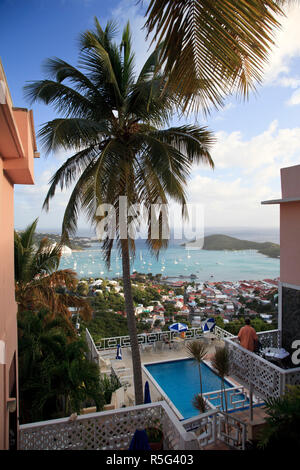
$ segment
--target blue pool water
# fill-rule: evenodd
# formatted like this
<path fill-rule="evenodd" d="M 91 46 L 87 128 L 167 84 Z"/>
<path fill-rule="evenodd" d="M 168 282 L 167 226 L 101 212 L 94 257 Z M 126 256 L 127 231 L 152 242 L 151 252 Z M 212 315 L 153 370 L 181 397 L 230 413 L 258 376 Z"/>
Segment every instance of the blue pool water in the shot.
<path fill-rule="evenodd" d="M 192 405 L 192 400 L 195 394 L 200 393 L 200 386 L 198 365 L 194 359 L 184 359 L 175 361 L 165 362 L 145 365 L 145 367 L 185 419 L 198 415 L 199 413 Z M 211 368 L 202 362 L 201 366 L 203 393 L 216 391 L 221 389 L 221 380 L 219 376 L 215 374 Z M 242 394 L 233 397 L 233 401 L 237 401 L 243 398 Z M 225 380 L 225 388 L 233 388 L 232 384 Z M 211 402 L 215 406 L 220 405 L 220 400 L 215 400 Z M 231 407 L 228 399 L 228 409 L 232 408 Z"/>

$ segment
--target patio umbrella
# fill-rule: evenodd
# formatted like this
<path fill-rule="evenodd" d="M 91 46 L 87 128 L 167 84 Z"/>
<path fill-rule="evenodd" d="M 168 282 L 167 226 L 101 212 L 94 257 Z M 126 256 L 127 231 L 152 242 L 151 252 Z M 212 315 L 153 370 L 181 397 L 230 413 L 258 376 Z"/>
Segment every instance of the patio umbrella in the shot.
<path fill-rule="evenodd" d="M 116 359 L 121 360 L 122 360 L 122 354 L 121 347 L 118 343 L 117 348 Z"/>
<path fill-rule="evenodd" d="M 187 331 L 188 329 L 187 325 L 182 323 L 173 323 L 173 324 L 169 326 L 169 330 L 173 331 L 182 332 Z"/>
<path fill-rule="evenodd" d="M 128 450 L 151 450 L 149 443 L 147 434 L 145 430 L 136 430 L 134 435 L 132 439 Z"/>
<path fill-rule="evenodd" d="M 149 385 L 148 381 L 145 382 L 144 395 L 144 404 L 151 403 L 151 399 Z"/>
<path fill-rule="evenodd" d="M 202 324 L 202 329 L 204 333 L 211 332 L 215 326 L 215 322 L 214 318 L 209 318 L 211 319 L 208 319 L 204 322 Z"/>

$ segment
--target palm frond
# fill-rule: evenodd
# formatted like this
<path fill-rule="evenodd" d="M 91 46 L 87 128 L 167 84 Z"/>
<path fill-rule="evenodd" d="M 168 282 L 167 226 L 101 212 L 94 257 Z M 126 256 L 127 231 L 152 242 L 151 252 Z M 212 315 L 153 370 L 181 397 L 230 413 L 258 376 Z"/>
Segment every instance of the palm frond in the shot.
<path fill-rule="evenodd" d="M 51 80 L 37 80 L 39 81 L 34 81 L 24 87 L 25 96 L 29 101 L 31 103 L 38 101 L 42 102 L 45 104 L 52 104 L 55 110 L 65 116 L 72 117 L 85 117 L 92 116 L 95 110 L 94 106 L 94 102 L 90 100 L 74 89 L 62 83 Z"/>
<path fill-rule="evenodd" d="M 15 281 L 26 281 L 30 276 L 30 272 L 32 260 L 34 253 L 34 237 L 38 220 L 39 219 L 35 219 L 33 223 L 28 226 L 25 230 L 20 233 L 14 232 L 14 253 L 15 275 Z"/>
<path fill-rule="evenodd" d="M 32 258 L 31 263 L 31 278 L 33 279 L 37 276 L 39 276 L 52 273 L 52 272 L 57 270 L 59 265 L 62 251 L 62 246 L 58 244 L 52 244 L 46 237 L 41 240 L 38 248 L 35 252 Z"/>
<path fill-rule="evenodd" d="M 188 125 L 190 126 L 182 126 L 158 131 L 154 133 L 155 137 L 161 141 L 166 143 L 177 149 L 181 153 L 187 156 L 189 161 L 197 164 L 201 162 L 208 164 L 212 168 L 214 167 L 214 163 L 210 154 L 211 149 L 216 140 L 211 131 L 210 131 L 205 127 L 199 127 Z"/>
<path fill-rule="evenodd" d="M 68 188 L 74 181 L 76 177 L 82 173 L 92 161 L 96 158 L 97 154 L 93 145 L 89 147 L 76 153 L 72 157 L 68 158 L 65 162 L 57 171 L 53 176 L 50 181 L 50 187 L 47 194 L 43 204 L 44 209 L 48 210 L 49 208 L 50 199 L 54 196 L 57 186 L 60 186 L 60 189 Z"/>
<path fill-rule="evenodd" d="M 253 89 L 262 79 L 263 68 L 267 61 L 270 50 L 273 45 L 273 30 L 279 27 L 278 15 L 282 14 L 280 7 L 272 0 L 258 0 L 238 2 L 234 0 L 205 1 L 193 0 L 187 2 L 183 0 L 151 0 L 146 13 L 146 26 L 148 33 L 154 32 L 154 39 L 160 44 L 163 40 L 162 55 L 162 62 L 170 74 L 170 84 L 179 95 L 183 108 L 197 110 L 201 107 L 206 114 L 213 107 L 222 107 L 224 96 L 231 92 L 236 91 L 243 97 L 247 97 L 249 90 Z"/>
<path fill-rule="evenodd" d="M 208 351 L 206 345 L 201 341 L 192 341 L 187 343 L 186 348 L 186 349 L 188 356 L 196 360 L 198 364 L 204 359 Z"/>
<path fill-rule="evenodd" d="M 95 145 L 100 143 L 110 131 L 105 122 L 97 122 L 90 119 L 76 118 L 60 118 L 47 122 L 41 129 L 38 134 L 39 137 L 46 153 L 50 153 L 62 148 L 79 150 L 87 146 Z"/>
<path fill-rule="evenodd" d="M 82 50 L 80 60 L 80 65 L 88 71 L 90 77 L 96 86 L 100 89 L 114 102 L 116 109 L 122 104 L 122 97 L 119 84 L 117 78 L 118 74 L 120 77 L 121 65 L 119 49 L 108 40 L 105 34 L 99 34 L 89 30 L 81 34 L 80 41 Z"/>
<path fill-rule="evenodd" d="M 132 51 L 131 42 L 131 36 L 130 27 L 128 22 L 125 27 L 123 32 L 122 39 L 120 46 L 120 51 L 122 55 L 122 63 L 121 86 L 121 93 L 124 98 L 128 93 L 129 88 L 134 82 L 134 62 L 135 56 Z"/>
<path fill-rule="evenodd" d="M 221 378 L 223 378 L 229 374 L 230 367 L 228 351 L 225 347 L 216 350 L 215 354 L 212 360 L 212 364 L 215 369 L 217 370 L 218 376 L 219 374 Z"/>

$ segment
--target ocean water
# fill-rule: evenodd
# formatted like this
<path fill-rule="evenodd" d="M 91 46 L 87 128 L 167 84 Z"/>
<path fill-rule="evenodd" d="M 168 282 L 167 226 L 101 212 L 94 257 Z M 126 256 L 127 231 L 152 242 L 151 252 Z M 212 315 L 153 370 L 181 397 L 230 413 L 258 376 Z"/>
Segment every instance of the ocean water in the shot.
<path fill-rule="evenodd" d="M 190 279 L 190 275 L 195 275 L 198 281 L 215 281 L 258 280 L 269 278 L 275 278 L 279 276 L 279 259 L 269 258 L 253 250 L 237 251 L 222 251 L 188 250 L 179 245 L 171 246 L 167 249 L 162 251 L 158 259 L 150 255 L 144 244 L 138 244 L 135 257 L 131 259 L 131 270 L 143 273 L 161 274 L 165 277 L 174 278 Z M 122 264 L 120 254 L 117 249 L 113 249 L 110 270 L 105 265 L 99 243 L 93 243 L 90 249 L 79 252 L 74 252 L 70 255 L 63 255 L 60 264 L 61 269 L 69 268 L 76 271 L 79 278 L 86 277 L 103 277 L 110 278 L 122 276 Z"/>

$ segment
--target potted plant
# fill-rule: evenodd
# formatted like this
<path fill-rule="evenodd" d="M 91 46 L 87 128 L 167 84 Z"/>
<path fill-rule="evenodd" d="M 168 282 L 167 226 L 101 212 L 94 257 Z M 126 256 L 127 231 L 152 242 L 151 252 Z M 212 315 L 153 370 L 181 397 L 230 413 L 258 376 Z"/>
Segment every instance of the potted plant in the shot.
<path fill-rule="evenodd" d="M 161 424 L 159 420 L 157 419 L 151 419 L 146 428 L 146 432 L 148 437 L 149 445 L 152 451 L 161 450 L 163 449 L 163 433 Z"/>

